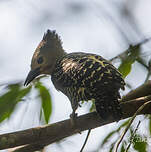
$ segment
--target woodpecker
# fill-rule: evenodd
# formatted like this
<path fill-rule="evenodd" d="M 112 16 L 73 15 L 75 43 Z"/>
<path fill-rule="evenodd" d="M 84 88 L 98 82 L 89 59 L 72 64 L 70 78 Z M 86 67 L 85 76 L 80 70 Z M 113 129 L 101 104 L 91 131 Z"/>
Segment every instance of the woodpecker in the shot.
<path fill-rule="evenodd" d="M 87 101 L 91 100 L 95 101 L 96 110 L 100 117 L 105 120 L 109 117 L 112 116 L 115 120 L 119 120 L 122 116 L 122 111 L 119 102 L 120 97 L 119 90 L 124 88 L 125 83 L 119 71 L 108 61 L 102 57 L 98 55 L 90 53 L 84 53 L 80 52 L 72 53 L 68 53 L 64 50 L 62 46 L 62 42 L 56 31 L 52 30 L 47 30 L 38 46 L 35 51 L 32 58 L 31 65 L 31 70 L 28 75 L 25 81 L 24 85 L 28 85 L 33 79 L 42 74 L 51 75 L 51 79 L 56 89 L 61 92 L 67 96 L 71 103 L 72 108 L 73 112 L 72 111 L 71 117 L 76 117 L 76 111 L 79 105 L 80 101 Z"/>

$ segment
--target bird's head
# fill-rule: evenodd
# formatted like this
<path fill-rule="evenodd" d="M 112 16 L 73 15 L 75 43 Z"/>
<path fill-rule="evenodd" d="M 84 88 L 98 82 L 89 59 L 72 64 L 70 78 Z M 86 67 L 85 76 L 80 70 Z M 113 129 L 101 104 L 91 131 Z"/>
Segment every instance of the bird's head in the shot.
<path fill-rule="evenodd" d="M 51 75 L 56 63 L 57 59 L 63 56 L 65 53 L 62 47 L 62 43 L 60 39 L 60 38 L 55 31 L 46 30 L 48 31 L 44 34 L 43 38 L 36 49 L 33 55 L 31 63 L 31 70 L 28 75 L 25 81 L 24 85 L 28 85 L 33 79 L 42 74 L 47 74 Z"/>

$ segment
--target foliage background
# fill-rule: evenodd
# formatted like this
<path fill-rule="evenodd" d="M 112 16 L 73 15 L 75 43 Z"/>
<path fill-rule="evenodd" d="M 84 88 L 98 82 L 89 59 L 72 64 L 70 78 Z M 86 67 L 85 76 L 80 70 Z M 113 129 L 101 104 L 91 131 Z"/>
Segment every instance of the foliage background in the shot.
<path fill-rule="evenodd" d="M 96 53 L 107 59 L 110 59 L 123 52 L 128 49 L 130 44 L 134 45 L 151 36 L 151 22 L 150 18 L 151 10 L 151 4 L 150 0 L 143 1 L 139 0 L 129 1 L 131 0 L 104 0 L 100 1 L 96 0 L 92 1 L 88 0 L 82 1 L 78 0 L 46 1 L 43 2 L 39 0 L 35 1 L 31 0 L 22 1 L 18 0 L 0 0 L 0 16 L 1 20 L 0 29 L 0 48 L 1 52 L 0 59 L 0 113 L 0 133 L 11 132 L 41 125 L 47 123 L 49 118 L 49 123 L 60 121 L 68 118 L 71 111 L 70 103 L 67 98 L 61 93 L 56 91 L 50 80 L 50 77 L 43 78 L 40 82 L 35 83 L 34 87 L 24 88 L 22 84 L 30 68 L 30 61 L 33 53 L 44 33 L 48 28 L 53 30 L 55 29 L 62 39 L 64 48 L 69 53 L 79 51 Z M 150 57 L 151 59 L 150 41 L 138 48 L 138 54 L 130 54 L 126 55 L 121 59 L 117 59 L 113 62 L 116 67 L 120 67 L 120 71 L 126 72 L 125 76 L 128 74 L 126 78 L 127 86 L 125 92 L 121 92 L 122 95 L 142 84 L 150 76 L 149 65 Z M 90 137 L 87 145 L 85 151 L 101 151 L 100 147 L 103 139 L 112 131 L 116 130 L 110 134 L 117 133 L 109 139 L 110 143 L 104 142 L 103 151 L 108 151 L 111 147 L 111 143 L 119 136 L 116 129 L 126 121 L 120 121 L 119 123 L 115 123 L 93 130 Z M 71 149 L 78 152 L 85 139 L 86 133 L 82 133 L 82 135 L 78 135 L 68 138 L 63 141 L 50 145 L 46 150 L 55 152 L 62 150 L 67 151 Z M 143 139 L 147 136 L 149 140 L 150 117 L 139 116 L 131 129 L 127 137 L 127 144 L 132 132 L 136 127 L 138 120 L 142 120 L 138 131 L 138 136 Z M 137 147 L 137 143 L 130 148 L 137 151 L 143 151 L 150 148 L 150 145 L 141 141 L 142 147 Z M 91 106 L 91 103 L 84 103 L 82 107 L 78 109 L 79 115 L 88 112 Z M 140 58 L 139 63 L 136 59 Z M 143 146 L 145 148 L 141 150 Z"/>

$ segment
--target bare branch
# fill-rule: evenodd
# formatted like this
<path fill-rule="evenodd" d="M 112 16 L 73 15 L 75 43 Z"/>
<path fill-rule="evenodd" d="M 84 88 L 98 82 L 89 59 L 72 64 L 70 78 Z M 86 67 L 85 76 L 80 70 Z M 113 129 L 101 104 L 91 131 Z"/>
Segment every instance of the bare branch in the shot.
<path fill-rule="evenodd" d="M 21 131 L 0 135 L 0 149 L 5 149 L 25 145 L 24 147 L 17 149 L 21 151 L 23 151 L 20 149 L 24 148 L 24 151 L 27 149 L 28 152 L 29 152 L 31 147 L 31 151 L 38 150 L 45 146 L 77 133 L 79 133 L 79 130 L 82 131 L 95 128 L 111 123 L 115 121 L 113 117 L 112 116 L 107 120 L 105 121 L 100 118 L 96 112 L 92 112 L 94 113 L 89 113 L 78 117 L 77 119 L 77 123 L 76 128 L 72 126 L 70 119 L 59 122 L 52 124 L 34 128 L 29 129 Z M 123 111 L 123 119 L 133 116 L 136 111 L 145 103 L 151 100 L 151 91 L 150 93 L 149 89 L 151 86 L 150 80 L 148 83 L 143 85 L 127 95 L 123 99 L 127 101 L 127 102 L 121 102 L 121 106 Z M 151 104 L 149 104 L 138 114 L 151 114 Z M 134 100 L 128 101 L 127 100 L 132 98 L 132 96 Z M 148 94 L 146 94 L 144 90 L 148 90 Z M 140 92 L 141 92 L 143 96 L 147 96 L 145 97 L 141 97 Z M 134 99 L 134 98 L 139 97 L 141 98 Z M 142 91 L 140 90 L 143 89 Z"/>
<path fill-rule="evenodd" d="M 134 90 L 131 91 L 126 95 L 122 97 L 122 102 L 128 101 L 134 99 L 141 97 L 148 96 L 146 95 L 151 95 L 151 80 L 148 81 L 144 84 Z"/>

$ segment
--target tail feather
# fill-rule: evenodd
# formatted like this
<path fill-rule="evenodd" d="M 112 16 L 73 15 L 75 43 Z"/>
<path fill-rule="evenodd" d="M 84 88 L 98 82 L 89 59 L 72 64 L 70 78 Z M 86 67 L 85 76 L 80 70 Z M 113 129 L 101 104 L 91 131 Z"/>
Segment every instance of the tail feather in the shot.
<path fill-rule="evenodd" d="M 108 94 L 104 94 L 100 96 L 100 97 L 96 99 L 95 104 L 97 113 L 99 114 L 101 118 L 105 120 L 112 115 L 113 118 L 117 121 L 122 118 L 122 111 L 120 106 L 119 103 L 118 98 L 119 100 L 119 93 L 106 93 Z"/>

